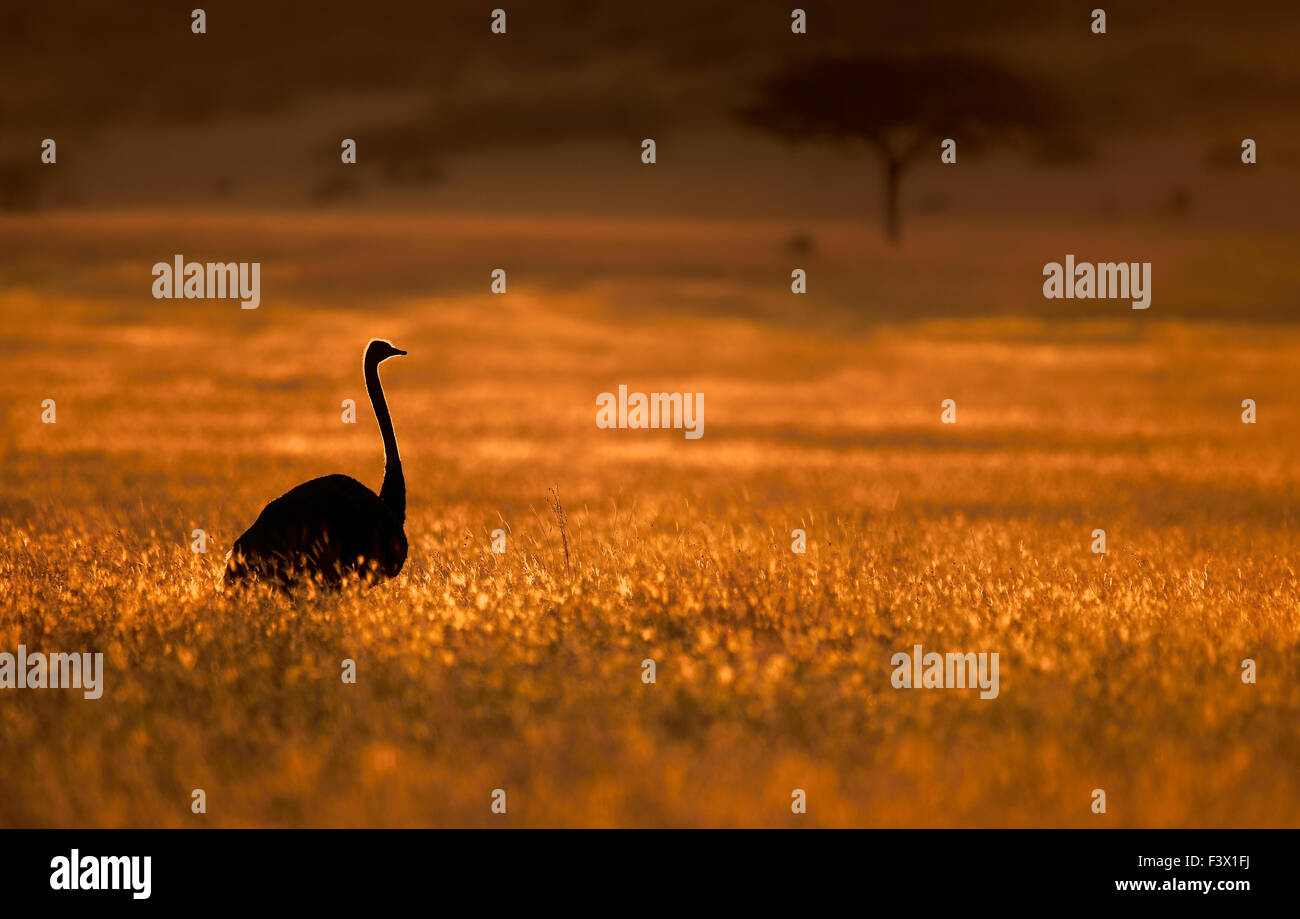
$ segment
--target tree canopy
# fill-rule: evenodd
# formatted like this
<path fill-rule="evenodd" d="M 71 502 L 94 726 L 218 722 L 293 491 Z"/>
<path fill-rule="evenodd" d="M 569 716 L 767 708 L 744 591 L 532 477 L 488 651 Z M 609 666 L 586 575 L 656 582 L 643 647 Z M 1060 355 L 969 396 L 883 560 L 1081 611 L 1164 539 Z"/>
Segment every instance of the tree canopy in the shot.
<path fill-rule="evenodd" d="M 898 185 L 903 172 L 925 148 L 937 152 L 942 138 L 956 138 L 964 153 L 976 152 L 996 140 L 1015 146 L 1029 138 L 1049 134 L 1060 121 L 1054 96 L 1045 88 L 1031 83 L 994 63 L 965 55 L 934 55 L 917 57 L 856 56 L 800 62 L 768 79 L 754 102 L 738 111 L 743 121 L 795 142 L 863 142 L 878 151 L 884 167 L 886 235 L 895 242 L 899 235 Z"/>

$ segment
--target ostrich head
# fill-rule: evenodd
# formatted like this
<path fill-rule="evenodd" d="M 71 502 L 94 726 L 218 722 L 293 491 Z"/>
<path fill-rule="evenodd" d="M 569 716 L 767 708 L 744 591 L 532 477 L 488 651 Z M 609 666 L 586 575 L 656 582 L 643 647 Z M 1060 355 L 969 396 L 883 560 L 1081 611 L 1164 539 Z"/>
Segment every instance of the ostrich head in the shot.
<path fill-rule="evenodd" d="M 369 344 L 366 351 L 364 360 L 367 365 L 375 365 L 395 355 L 407 355 L 406 351 L 398 349 L 386 340 L 374 339 Z"/>

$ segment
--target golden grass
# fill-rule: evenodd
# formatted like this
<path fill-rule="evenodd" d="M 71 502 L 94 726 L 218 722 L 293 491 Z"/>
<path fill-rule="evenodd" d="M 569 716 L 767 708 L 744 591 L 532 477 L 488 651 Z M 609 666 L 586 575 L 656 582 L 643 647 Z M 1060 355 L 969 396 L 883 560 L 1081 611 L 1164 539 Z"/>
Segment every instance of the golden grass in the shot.
<path fill-rule="evenodd" d="M 102 701 L 63 691 L 0 692 L 0 826 L 521 825 L 1287 825 L 1300 825 L 1300 592 L 1295 565 L 1300 332 L 1285 326 L 1169 323 L 1110 311 L 1110 322 L 956 319 L 887 325 L 813 322 L 795 311 L 759 320 L 718 312 L 652 318 L 623 306 L 640 288 L 616 279 L 564 291 L 518 283 L 505 298 L 486 296 L 487 262 L 477 296 L 410 295 L 318 310 L 269 281 L 256 314 L 227 303 L 155 302 L 140 294 L 101 300 L 28 282 L 0 296 L 4 427 L 0 431 L 0 650 L 104 650 L 108 675 Z M 381 448 L 360 382 L 360 350 L 375 335 L 411 351 L 383 368 L 408 477 L 410 558 L 400 578 L 366 593 L 301 599 L 226 597 L 214 589 L 225 548 L 271 498 L 310 476 L 342 471 L 378 488 Z M 705 392 L 705 437 L 696 443 L 676 431 L 601 431 L 594 426 L 595 394 L 618 386 Z M 1000 652 L 1001 695 L 892 689 L 890 655 L 917 642 L 928 650 Z M 682 274 L 671 283 L 743 303 L 748 287 Z M 547 496 L 554 486 L 566 510 L 569 565 Z M 958 426 L 939 425 L 940 399 L 958 400 Z M 340 424 L 339 402 L 361 402 L 357 426 Z M 1257 399 L 1260 424 L 1241 425 L 1239 402 Z M 1088 552 L 1093 528 L 1107 529 L 1108 556 Z M 57 399 L 58 424 L 40 425 L 41 399 Z M 508 790 L 509 814 L 488 812 L 495 787 Z M 789 813 L 793 788 L 807 789 L 808 815 Z M 489 533 L 509 529 L 509 552 L 493 555 Z M 1092 815 L 1090 792 L 1107 789 L 1109 814 Z M 207 790 L 208 814 L 189 812 L 192 788 Z M 194 527 L 208 531 L 207 555 L 188 549 Z M 1259 662 L 1256 686 L 1238 677 L 1245 657 Z M 795 526 L 810 536 L 805 556 L 789 550 Z M 344 657 L 358 662 L 358 684 L 340 682 Z M 658 683 L 641 683 L 642 659 L 658 661 Z M 147 291 L 148 266 L 119 268 Z"/>

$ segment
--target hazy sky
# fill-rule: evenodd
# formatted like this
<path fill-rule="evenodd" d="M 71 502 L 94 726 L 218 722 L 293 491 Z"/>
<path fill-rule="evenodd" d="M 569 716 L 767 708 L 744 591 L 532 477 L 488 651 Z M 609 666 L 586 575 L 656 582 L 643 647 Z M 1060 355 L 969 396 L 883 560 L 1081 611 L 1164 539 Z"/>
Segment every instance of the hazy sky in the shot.
<path fill-rule="evenodd" d="M 790 2 L 755 0 L 667 2 L 391 3 L 319 2 L 211 4 L 206 36 L 190 33 L 190 5 L 154 2 L 7 5 L 0 13 L 0 191 L 46 206 L 420 207 L 453 211 L 566 212 L 851 213 L 874 206 L 878 167 L 865 152 L 790 147 L 738 124 L 732 114 L 773 73 L 799 60 L 851 53 L 918 55 L 963 51 L 1008 69 L 1059 97 L 1062 119 L 1094 148 L 1087 164 L 1052 168 L 996 151 L 970 165 L 982 178 L 951 194 L 938 163 L 928 163 L 907 181 L 906 209 L 1069 208 L 1151 210 L 1183 188 L 1202 208 L 1292 213 L 1300 160 L 1296 99 L 1300 99 L 1300 4 L 1289 2 L 1004 2 L 806 3 L 808 35 L 789 33 Z M 1211 163 L 1216 150 L 1228 160 L 1246 135 L 1260 142 L 1260 169 L 1272 182 L 1247 185 Z M 650 179 L 637 159 L 643 136 L 660 142 L 660 161 Z M 57 174 L 37 162 L 41 138 L 59 141 Z M 358 140 L 358 166 L 339 165 L 338 142 L 345 136 Z M 1107 35 L 1090 33 L 1090 9 L 1102 3 L 1108 14 Z M 490 9 L 498 4 L 507 10 L 508 34 L 490 34 Z"/>

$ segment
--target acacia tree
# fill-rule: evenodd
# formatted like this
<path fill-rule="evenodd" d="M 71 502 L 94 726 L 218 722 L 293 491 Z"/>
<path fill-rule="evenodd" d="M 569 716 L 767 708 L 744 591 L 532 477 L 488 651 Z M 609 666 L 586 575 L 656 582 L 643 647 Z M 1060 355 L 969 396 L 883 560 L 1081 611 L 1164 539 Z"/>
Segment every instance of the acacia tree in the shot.
<path fill-rule="evenodd" d="M 767 80 L 756 102 L 739 110 L 738 115 L 745 122 L 795 142 L 865 143 L 879 154 L 883 168 L 885 237 L 893 244 L 901 239 L 900 186 L 904 173 L 925 150 L 938 156 L 942 138 L 955 138 L 963 155 L 979 150 L 995 139 L 1014 144 L 1026 138 L 1047 135 L 1057 122 L 1055 102 L 1046 91 L 986 60 L 964 56 L 947 55 L 905 58 L 862 56 L 800 62 Z"/>

